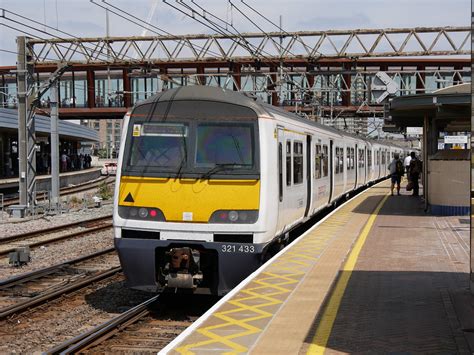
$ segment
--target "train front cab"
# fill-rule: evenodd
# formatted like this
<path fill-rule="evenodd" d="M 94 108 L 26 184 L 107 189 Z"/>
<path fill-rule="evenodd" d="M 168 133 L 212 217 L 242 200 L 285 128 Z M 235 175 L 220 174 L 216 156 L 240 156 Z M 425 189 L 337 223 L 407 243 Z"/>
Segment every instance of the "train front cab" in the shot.
<path fill-rule="evenodd" d="M 120 152 L 114 212 L 115 244 L 129 287 L 152 292 L 179 289 L 223 295 L 229 291 L 246 276 L 260 266 L 267 247 L 267 235 L 276 232 L 267 228 L 269 218 L 277 219 L 267 214 L 277 200 L 269 201 L 268 187 L 262 184 L 269 166 L 277 166 L 276 154 L 272 159 L 261 162 L 260 156 L 271 156 L 269 149 L 277 149 L 260 143 L 260 139 L 268 139 L 274 131 L 260 130 L 256 113 L 247 107 L 221 103 L 195 102 L 164 103 L 151 103 L 147 107 L 137 106 L 125 123 L 127 128 L 122 138 L 125 142 Z M 177 147 L 174 158 L 170 150 Z M 273 124 L 268 118 L 265 124 Z"/>

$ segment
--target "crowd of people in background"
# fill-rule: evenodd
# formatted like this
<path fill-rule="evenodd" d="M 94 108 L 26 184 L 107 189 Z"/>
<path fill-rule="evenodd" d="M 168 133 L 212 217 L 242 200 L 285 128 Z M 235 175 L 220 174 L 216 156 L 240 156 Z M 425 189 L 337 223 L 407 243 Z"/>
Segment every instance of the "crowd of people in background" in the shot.
<path fill-rule="evenodd" d="M 59 162 L 60 172 L 65 172 L 81 170 L 91 168 L 92 161 L 92 157 L 88 154 L 72 154 L 68 155 L 64 150 L 59 158 Z M 37 173 L 42 174 L 51 174 L 51 157 L 49 153 L 38 154 L 36 158 Z"/>
<path fill-rule="evenodd" d="M 63 172 L 81 170 L 86 169 L 91 167 L 92 157 L 88 154 L 76 154 L 68 155 L 64 150 L 60 157 L 60 171 Z"/>

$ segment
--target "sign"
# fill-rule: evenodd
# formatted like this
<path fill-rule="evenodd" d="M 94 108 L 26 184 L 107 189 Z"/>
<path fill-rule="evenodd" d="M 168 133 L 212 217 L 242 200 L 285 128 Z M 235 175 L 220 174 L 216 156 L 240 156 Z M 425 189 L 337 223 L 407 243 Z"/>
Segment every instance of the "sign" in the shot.
<path fill-rule="evenodd" d="M 465 135 L 461 135 L 457 136 L 444 136 L 444 143 L 447 144 L 467 144 L 468 140 L 468 137 Z"/>
<path fill-rule="evenodd" d="M 135 137 L 139 137 L 141 134 L 141 125 L 137 124 L 134 124 L 133 129 L 133 136 Z"/>
<path fill-rule="evenodd" d="M 422 135 L 423 133 L 423 127 L 406 127 L 406 134 L 411 135 Z"/>

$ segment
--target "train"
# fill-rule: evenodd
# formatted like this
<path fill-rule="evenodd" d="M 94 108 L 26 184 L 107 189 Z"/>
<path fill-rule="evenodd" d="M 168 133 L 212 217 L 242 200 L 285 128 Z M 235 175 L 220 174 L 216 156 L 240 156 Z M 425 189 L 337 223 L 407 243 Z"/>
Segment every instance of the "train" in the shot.
<path fill-rule="evenodd" d="M 113 218 L 115 246 L 129 287 L 150 292 L 172 291 L 224 295 L 289 242 L 289 232 L 322 210 L 356 190 L 387 177 L 387 167 L 395 153 L 406 154 L 402 147 L 367 139 L 322 125 L 261 101 L 250 95 L 211 86 L 185 86 L 159 93 L 137 104 L 125 115 L 117 168 Z"/>

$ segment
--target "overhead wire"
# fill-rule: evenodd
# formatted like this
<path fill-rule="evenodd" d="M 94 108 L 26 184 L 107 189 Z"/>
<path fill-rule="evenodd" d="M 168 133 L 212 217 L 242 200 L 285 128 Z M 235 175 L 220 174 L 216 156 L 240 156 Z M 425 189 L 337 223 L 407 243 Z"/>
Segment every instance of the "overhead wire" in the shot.
<path fill-rule="evenodd" d="M 45 27 L 66 35 L 76 39 L 80 39 L 81 38 L 72 34 L 51 26 L 47 25 L 25 16 L 9 10 L 1 8 L 0 11 L 2 11 L 3 16 L 1 17 L 7 20 L 34 30 L 51 36 L 55 38 L 65 41 L 69 39 L 62 38 L 52 33 L 45 30 L 42 30 L 20 22 L 14 19 L 4 16 L 5 13 L 9 13 L 17 17 Z M 83 45 L 83 47 L 90 50 L 94 53 L 96 52 L 96 48 L 90 47 Z M 108 54 L 98 52 L 99 55 L 106 56 L 108 60 L 109 58 Z M 60 44 L 56 44 L 69 50 L 70 47 Z M 124 55 L 124 57 L 134 60 L 134 58 Z M 47 41 L 47 39 L 39 39 Z"/>
<path fill-rule="evenodd" d="M 95 2 L 94 0 L 90 0 L 91 3 L 95 5 L 104 9 L 108 9 L 112 13 L 117 16 L 136 25 L 148 30 L 160 36 L 169 35 L 170 39 L 178 43 L 182 43 L 185 38 L 184 36 L 175 35 L 154 25 L 144 21 L 131 13 L 120 8 L 103 0 L 101 1 L 109 6 L 104 6 Z M 207 49 L 207 52 L 213 54 L 218 58 L 222 55 L 218 53 Z M 204 49 L 204 47 L 196 44 L 191 46 L 201 49 Z M 117 12 L 118 11 L 125 14 L 131 18 L 129 18 Z M 184 45 L 191 48 L 188 44 L 184 40 Z M 111 9 L 117 10 L 115 11 Z"/>
<path fill-rule="evenodd" d="M 243 0 L 241 0 L 241 4 L 242 3 L 251 10 L 259 16 L 280 30 L 280 32 L 284 33 L 285 35 L 293 37 L 305 47 L 308 47 L 301 38 L 290 33 L 285 30 L 279 25 L 278 25 L 272 21 L 267 17 L 257 10 L 248 4 Z M 321 55 L 319 56 L 323 56 L 322 55 L 319 51 L 315 52 Z"/>

